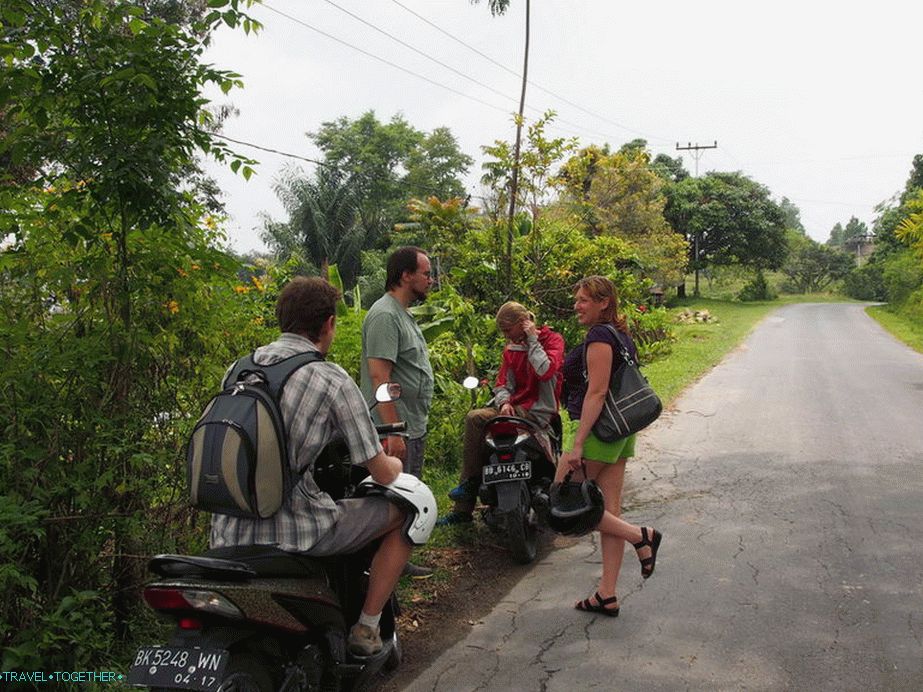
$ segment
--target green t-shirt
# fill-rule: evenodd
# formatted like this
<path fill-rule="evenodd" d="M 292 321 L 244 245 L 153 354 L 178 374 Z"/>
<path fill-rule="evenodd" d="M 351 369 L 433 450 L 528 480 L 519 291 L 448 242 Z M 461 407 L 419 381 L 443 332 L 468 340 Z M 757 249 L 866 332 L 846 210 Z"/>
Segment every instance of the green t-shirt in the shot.
<path fill-rule="evenodd" d="M 379 358 L 393 362 L 391 380 L 400 383 L 402 387 L 402 396 L 395 403 L 400 418 L 407 423 L 407 433 L 412 440 L 421 437 L 426 434 L 428 414 L 433 394 L 434 379 L 423 334 L 410 313 L 390 293 L 386 293 L 368 310 L 362 328 L 361 389 L 367 400 L 372 400 L 374 396 L 368 369 L 368 358 Z M 377 410 L 373 410 L 373 418 L 378 422 Z"/>

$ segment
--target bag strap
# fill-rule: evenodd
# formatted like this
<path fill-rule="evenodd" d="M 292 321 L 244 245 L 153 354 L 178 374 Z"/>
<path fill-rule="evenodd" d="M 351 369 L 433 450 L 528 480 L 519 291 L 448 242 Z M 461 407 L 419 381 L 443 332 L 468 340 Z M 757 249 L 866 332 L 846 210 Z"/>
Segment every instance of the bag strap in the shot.
<path fill-rule="evenodd" d="M 291 356 L 274 363 L 266 365 L 256 363 L 254 359 L 255 352 L 238 360 L 226 380 L 229 385 L 237 383 L 252 375 L 258 376 L 265 384 L 270 393 L 277 401 L 281 399 L 281 393 L 288 380 L 297 370 L 306 365 L 316 362 L 325 361 L 324 357 L 317 351 L 306 351 Z"/>
<path fill-rule="evenodd" d="M 621 337 L 621 333 L 615 327 L 610 324 L 603 324 L 602 326 L 606 327 L 612 332 L 618 343 L 619 347 L 618 351 L 624 362 L 630 365 L 637 365 L 630 353 Z M 588 383 L 587 345 L 586 340 L 584 341 L 583 348 L 583 378 Z M 610 379 L 614 375 L 617 368 L 613 366 L 610 375 Z"/>

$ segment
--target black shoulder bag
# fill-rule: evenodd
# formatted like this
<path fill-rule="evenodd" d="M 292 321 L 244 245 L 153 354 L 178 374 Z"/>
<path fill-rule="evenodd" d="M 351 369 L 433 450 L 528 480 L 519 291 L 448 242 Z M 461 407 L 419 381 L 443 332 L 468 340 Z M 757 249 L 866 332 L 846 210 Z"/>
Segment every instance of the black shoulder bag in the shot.
<path fill-rule="evenodd" d="M 614 350 L 609 388 L 600 414 L 592 429 L 593 434 L 603 442 L 612 442 L 624 438 L 645 428 L 658 418 L 662 410 L 662 403 L 645 378 L 641 373 L 637 364 L 630 354 L 617 329 L 610 325 L 603 325 L 611 330 L 618 342 L 619 350 Z M 587 371 L 587 356 L 585 343 L 584 348 L 584 377 L 588 382 Z"/>

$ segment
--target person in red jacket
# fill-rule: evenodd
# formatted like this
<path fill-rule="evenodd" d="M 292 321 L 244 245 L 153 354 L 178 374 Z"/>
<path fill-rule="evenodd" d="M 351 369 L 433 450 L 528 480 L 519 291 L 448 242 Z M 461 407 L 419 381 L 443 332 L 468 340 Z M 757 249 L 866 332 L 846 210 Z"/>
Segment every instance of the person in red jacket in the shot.
<path fill-rule="evenodd" d="M 485 462 L 483 436 L 486 423 L 498 415 L 514 415 L 531 419 L 547 430 L 553 416 L 557 414 L 563 381 L 560 372 L 564 357 L 565 344 L 563 337 L 546 325 L 537 328 L 534 315 L 519 303 L 510 301 L 501 306 L 496 316 L 497 326 L 507 340 L 494 390 L 496 406 L 472 410 L 466 415 L 461 483 L 448 494 L 455 502 L 454 510 L 438 521 L 439 526 L 471 522 L 482 471 Z"/>

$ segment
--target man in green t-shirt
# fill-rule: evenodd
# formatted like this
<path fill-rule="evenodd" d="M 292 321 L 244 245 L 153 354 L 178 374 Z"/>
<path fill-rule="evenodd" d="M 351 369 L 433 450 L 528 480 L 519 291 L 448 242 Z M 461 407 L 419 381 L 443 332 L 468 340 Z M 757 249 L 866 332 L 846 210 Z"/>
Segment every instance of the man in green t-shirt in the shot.
<path fill-rule="evenodd" d="M 388 423 L 403 420 L 407 425 L 407 440 L 399 436 L 388 437 L 385 446 L 388 453 L 403 459 L 404 471 L 420 478 L 422 474 L 424 445 L 434 381 L 425 340 L 408 308 L 415 302 L 425 298 L 433 282 L 430 261 L 424 251 L 415 247 L 402 247 L 390 255 L 387 262 L 386 293 L 372 305 L 364 320 L 362 330 L 361 386 L 368 400 L 381 382 L 399 382 L 402 387 L 401 397 L 397 401 L 379 405 L 373 413 L 379 422 Z"/>
<path fill-rule="evenodd" d="M 433 394 L 434 379 L 423 334 L 408 310 L 412 303 L 425 299 L 433 282 L 430 260 L 422 249 L 410 246 L 400 248 L 391 254 L 387 261 L 385 294 L 374 303 L 366 315 L 362 330 L 361 388 L 368 401 L 381 382 L 399 382 L 402 387 L 401 397 L 394 402 L 380 404 L 372 411 L 376 422 L 387 423 L 406 421 L 408 437 L 389 436 L 383 445 L 386 452 L 401 459 L 406 473 L 422 478 L 425 440 L 429 410 Z M 433 573 L 429 568 L 407 563 L 403 573 L 415 577 L 425 577 Z"/>

